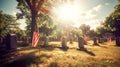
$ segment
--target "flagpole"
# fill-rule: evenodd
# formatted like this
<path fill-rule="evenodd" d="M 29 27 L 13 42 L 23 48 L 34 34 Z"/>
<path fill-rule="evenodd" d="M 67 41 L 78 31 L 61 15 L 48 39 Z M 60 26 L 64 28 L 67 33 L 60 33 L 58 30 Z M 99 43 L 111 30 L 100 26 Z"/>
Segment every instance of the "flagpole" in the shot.
<path fill-rule="evenodd" d="M 40 62 L 40 45 L 39 45 L 38 51 L 39 50 L 39 62 Z M 37 43 L 40 44 L 40 41 Z M 40 40 L 40 36 L 39 36 L 39 40 Z M 38 32 L 39 32 L 39 29 L 38 29 Z M 39 35 L 40 35 L 40 34 Z"/>

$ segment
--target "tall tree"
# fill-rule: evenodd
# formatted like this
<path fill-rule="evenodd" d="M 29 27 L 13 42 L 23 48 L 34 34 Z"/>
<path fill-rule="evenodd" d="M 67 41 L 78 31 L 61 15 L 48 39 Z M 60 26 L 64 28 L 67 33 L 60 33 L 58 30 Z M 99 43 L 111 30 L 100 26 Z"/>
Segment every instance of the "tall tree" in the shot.
<path fill-rule="evenodd" d="M 114 32 L 116 37 L 116 45 L 119 46 L 120 46 L 120 0 L 118 0 L 118 4 L 115 6 L 114 10 L 106 19 L 104 23 L 104 26 L 106 29 Z"/>
<path fill-rule="evenodd" d="M 39 13 L 47 13 L 48 11 L 47 9 L 45 9 L 46 7 L 42 5 L 45 4 L 45 2 L 46 0 L 17 0 L 18 3 L 18 6 L 17 7 L 18 9 L 20 9 L 21 12 L 22 12 L 17 14 L 17 17 L 18 19 L 24 18 L 25 17 L 26 18 L 31 21 L 31 24 L 30 24 L 31 25 L 31 40 L 33 35 L 33 31 L 34 31 L 36 23 L 37 24 L 37 16 Z M 23 16 L 24 16 L 24 17 Z"/>

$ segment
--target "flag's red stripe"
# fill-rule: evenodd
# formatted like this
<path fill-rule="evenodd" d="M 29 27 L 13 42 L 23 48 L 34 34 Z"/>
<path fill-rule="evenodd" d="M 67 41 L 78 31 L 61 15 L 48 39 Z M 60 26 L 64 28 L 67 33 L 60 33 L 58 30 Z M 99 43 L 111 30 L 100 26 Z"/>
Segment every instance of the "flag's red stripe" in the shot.
<path fill-rule="evenodd" d="M 38 43 L 39 39 L 39 34 L 36 32 L 33 33 L 32 45 L 34 47 L 36 47 Z"/>
<path fill-rule="evenodd" d="M 35 47 L 36 46 L 38 42 L 38 38 L 36 37 L 34 37 L 33 47 L 34 46 Z"/>
<path fill-rule="evenodd" d="M 38 40 L 38 34 L 39 33 L 35 32 L 34 43 L 34 48 L 37 44 L 39 42 L 35 40 Z"/>
<path fill-rule="evenodd" d="M 38 32 L 37 34 L 36 32 L 35 37 L 34 43 L 35 41 L 34 46 L 35 47 L 37 45 L 39 37 L 38 39 Z"/>

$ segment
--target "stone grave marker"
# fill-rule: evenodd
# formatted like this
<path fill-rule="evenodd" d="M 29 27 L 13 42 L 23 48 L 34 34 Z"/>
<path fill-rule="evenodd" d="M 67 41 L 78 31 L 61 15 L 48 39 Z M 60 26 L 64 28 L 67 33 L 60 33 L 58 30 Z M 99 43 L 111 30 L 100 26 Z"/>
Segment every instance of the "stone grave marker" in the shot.
<path fill-rule="evenodd" d="M 7 51 L 8 50 L 16 50 L 17 48 L 17 38 L 16 34 L 8 34 L 5 39 L 5 43 Z"/>

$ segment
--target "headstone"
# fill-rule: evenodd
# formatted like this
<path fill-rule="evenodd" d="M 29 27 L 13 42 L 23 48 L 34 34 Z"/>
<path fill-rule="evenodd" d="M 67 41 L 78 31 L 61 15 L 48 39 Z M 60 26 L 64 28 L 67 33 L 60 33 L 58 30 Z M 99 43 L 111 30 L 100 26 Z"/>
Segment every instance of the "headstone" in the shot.
<path fill-rule="evenodd" d="M 70 34 L 70 38 L 69 36 L 70 40 L 70 44 L 73 44 L 73 37 L 71 32 Z"/>
<path fill-rule="evenodd" d="M 68 48 L 67 47 L 67 37 L 65 36 L 63 36 L 61 42 L 63 50 L 64 49 Z"/>
<path fill-rule="evenodd" d="M 95 36 L 93 39 L 93 45 L 98 45 L 97 40 L 97 38 Z"/>
<path fill-rule="evenodd" d="M 49 37 L 47 36 L 45 36 L 44 41 L 44 47 L 47 47 L 49 42 Z"/>
<path fill-rule="evenodd" d="M 23 37 L 23 46 L 28 46 L 29 45 L 28 38 L 27 37 Z"/>
<path fill-rule="evenodd" d="M 17 48 L 17 38 L 15 34 L 8 34 L 5 39 L 7 39 L 5 41 L 6 49 L 9 50 L 16 50 Z"/>
<path fill-rule="evenodd" d="M 98 38 L 98 43 L 102 43 L 102 38 Z"/>
<path fill-rule="evenodd" d="M 111 42 L 112 40 L 111 36 L 110 38 L 109 36 L 107 39 L 108 42 Z"/>
<path fill-rule="evenodd" d="M 82 37 L 78 37 L 78 46 L 80 50 L 83 50 L 84 48 L 84 39 Z"/>

